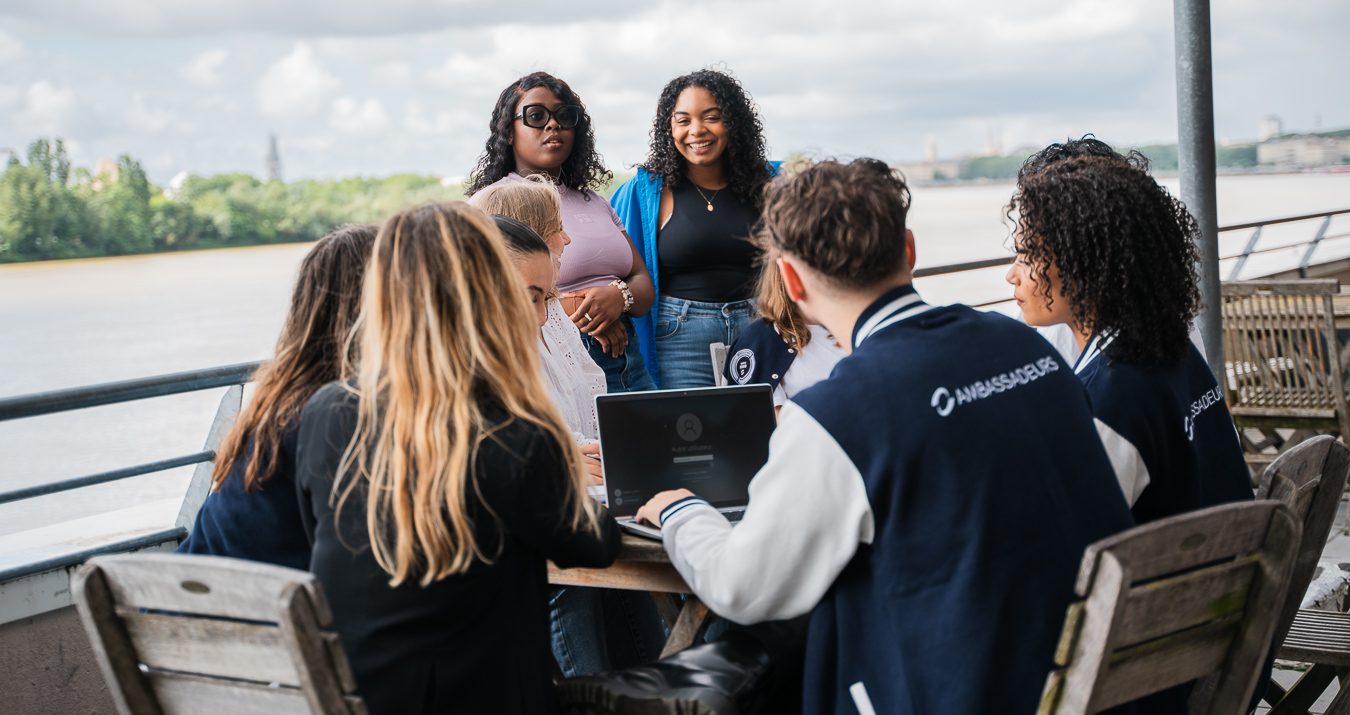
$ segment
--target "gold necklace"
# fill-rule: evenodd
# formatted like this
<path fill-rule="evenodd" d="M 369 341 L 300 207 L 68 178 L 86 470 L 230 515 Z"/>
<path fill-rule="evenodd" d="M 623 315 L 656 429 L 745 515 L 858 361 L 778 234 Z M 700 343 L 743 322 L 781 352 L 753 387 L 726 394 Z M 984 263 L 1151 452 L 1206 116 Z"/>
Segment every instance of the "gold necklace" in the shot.
<path fill-rule="evenodd" d="M 713 201 L 717 195 L 722 189 L 715 190 L 712 195 L 712 197 L 708 197 L 697 184 L 695 184 L 691 181 L 690 183 L 696 190 L 706 203 L 706 211 L 711 212 L 715 211 Z"/>

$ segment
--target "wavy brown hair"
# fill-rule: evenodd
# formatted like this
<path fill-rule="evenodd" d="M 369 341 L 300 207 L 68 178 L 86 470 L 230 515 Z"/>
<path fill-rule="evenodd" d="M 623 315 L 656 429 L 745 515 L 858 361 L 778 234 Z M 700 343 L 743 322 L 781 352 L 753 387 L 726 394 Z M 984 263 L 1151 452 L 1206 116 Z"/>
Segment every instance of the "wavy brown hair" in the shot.
<path fill-rule="evenodd" d="M 571 515 L 573 527 L 598 528 L 595 508 L 586 496 L 587 477 L 570 431 L 552 403 L 542 379 L 537 346 L 537 327 L 504 240 L 492 220 L 466 203 L 425 204 L 397 214 L 383 224 L 376 239 L 356 329 L 361 357 L 352 388 L 358 398 L 356 429 L 340 463 L 334 487 L 338 512 L 358 486 L 367 491 L 366 522 L 373 556 L 395 586 L 413 580 L 423 585 L 467 571 L 476 561 L 490 563 L 498 551 L 476 541 L 469 500 L 476 485 L 472 474 L 479 446 L 501 428 L 517 420 L 539 427 L 569 467 L 571 488 L 558 508 Z"/>
<path fill-rule="evenodd" d="M 807 345 L 811 339 L 810 326 L 793 300 L 789 296 L 776 260 L 776 255 L 766 251 L 763 255 L 763 263 L 757 284 L 756 301 L 758 312 L 762 318 L 770 322 L 789 345 L 799 350 Z M 763 247 L 769 243 L 765 239 L 758 242 Z"/>
<path fill-rule="evenodd" d="M 302 260 L 288 313 L 276 345 L 274 358 L 256 371 L 254 397 L 245 407 L 217 451 L 212 478 L 212 489 L 219 489 L 238 459 L 247 460 L 242 482 L 246 491 L 253 492 L 275 473 L 283 436 L 309 398 L 322 386 L 339 378 L 348 336 L 359 310 L 362 282 L 377 230 L 375 225 L 345 225 L 323 237 Z"/>
<path fill-rule="evenodd" d="M 1198 226 L 1184 205 L 1145 172 L 1116 157 L 1092 155 L 1058 160 L 1020 178 L 1007 212 L 1020 222 L 1017 251 L 1039 283 L 1041 296 L 1050 302 L 1050 265 L 1057 267 L 1063 294 L 1071 310 L 1073 323 L 1096 332 L 1116 335 L 1104 352 L 1108 358 L 1144 365 L 1175 364 L 1184 358 L 1189 344 L 1189 327 L 1201 304 L 1196 270 Z"/>

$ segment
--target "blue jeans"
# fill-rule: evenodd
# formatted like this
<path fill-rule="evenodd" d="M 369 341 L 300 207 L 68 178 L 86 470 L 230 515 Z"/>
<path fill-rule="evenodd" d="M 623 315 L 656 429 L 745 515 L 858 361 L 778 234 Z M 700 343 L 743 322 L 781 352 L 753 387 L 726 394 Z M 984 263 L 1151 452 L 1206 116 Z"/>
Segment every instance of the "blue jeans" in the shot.
<path fill-rule="evenodd" d="M 554 590 L 550 596 L 550 627 L 552 651 L 562 673 L 567 678 L 630 667 L 654 661 L 659 657 L 666 638 L 665 626 L 650 595 L 644 592 L 568 586 Z"/>
<path fill-rule="evenodd" d="M 715 381 L 709 346 L 717 341 L 730 346 L 734 344 L 740 333 L 756 316 L 754 303 L 750 300 L 722 303 L 701 302 L 661 295 L 658 302 L 655 329 L 656 354 L 663 388 L 671 389 L 713 386 Z"/>
<path fill-rule="evenodd" d="M 601 367 L 606 376 L 607 392 L 612 393 L 645 391 L 658 389 L 647 370 L 641 353 L 631 318 L 625 316 L 622 320 L 627 332 L 628 340 L 627 346 L 622 356 L 616 358 L 603 351 L 598 341 L 585 333 L 581 333 L 582 342 L 597 365 Z"/>

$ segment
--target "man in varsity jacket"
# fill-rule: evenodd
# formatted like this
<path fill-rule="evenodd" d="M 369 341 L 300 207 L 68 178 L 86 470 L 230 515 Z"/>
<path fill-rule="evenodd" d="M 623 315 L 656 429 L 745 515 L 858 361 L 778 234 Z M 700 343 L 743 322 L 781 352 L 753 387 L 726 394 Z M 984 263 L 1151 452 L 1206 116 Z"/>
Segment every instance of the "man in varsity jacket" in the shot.
<path fill-rule="evenodd" d="M 665 547 L 683 578 L 714 612 L 737 623 L 751 623 L 811 613 L 803 694 L 806 713 L 1031 713 L 1039 699 L 1085 545 L 1131 526 L 1128 510 L 1095 430 L 1083 387 L 1052 347 L 1029 328 L 1013 320 L 964 307 L 926 305 L 911 285 L 913 236 L 904 226 L 909 197 L 907 186 L 880 162 L 862 159 L 846 164 L 827 161 L 773 184 L 764 211 L 767 239 L 776 251 L 789 293 L 809 318 L 848 340 L 852 354 L 839 363 L 830 378 L 798 394 L 782 411 L 768 461 L 751 482 L 748 511 L 735 529 L 707 503 L 685 490 L 660 493 L 638 515 L 661 525 Z"/>

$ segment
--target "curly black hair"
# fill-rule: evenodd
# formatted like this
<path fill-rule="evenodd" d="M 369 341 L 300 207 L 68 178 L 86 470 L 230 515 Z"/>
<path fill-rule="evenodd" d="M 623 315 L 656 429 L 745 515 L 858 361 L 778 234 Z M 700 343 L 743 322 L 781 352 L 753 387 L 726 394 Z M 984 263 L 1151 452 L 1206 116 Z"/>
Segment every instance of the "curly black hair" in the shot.
<path fill-rule="evenodd" d="M 1103 353 L 1110 359 L 1141 365 L 1176 365 L 1187 355 L 1190 325 L 1200 306 L 1196 267 L 1198 226 L 1184 205 L 1142 170 L 1108 156 L 1077 156 L 1052 162 L 1020 178 L 1009 209 L 1018 213 L 1020 240 L 1017 250 L 1040 286 L 1039 295 L 1050 301 L 1049 269 L 1052 263 L 1058 269 L 1060 288 L 1070 305 L 1073 321 L 1100 334 L 1116 335 Z"/>
<path fill-rule="evenodd" d="M 1020 168 L 1017 177 L 1019 181 L 1029 175 L 1043 170 L 1051 164 L 1070 158 L 1082 156 L 1095 156 L 1115 159 L 1147 173 L 1150 167 L 1149 161 L 1145 155 L 1134 149 L 1123 155 L 1114 150 L 1110 145 L 1096 138 L 1094 134 L 1088 133 L 1077 139 L 1066 139 L 1065 143 L 1052 143 L 1044 149 L 1028 157 Z"/>
<path fill-rule="evenodd" d="M 575 137 L 569 157 L 562 165 L 558 183 L 578 191 L 600 189 L 612 180 L 613 174 L 606 167 L 596 148 L 593 128 L 589 114 L 580 98 L 567 83 L 545 72 L 534 72 L 520 78 L 505 88 L 500 94 L 492 112 L 489 124 L 490 135 L 471 175 L 467 193 L 471 195 L 503 178 L 516 169 L 514 151 L 510 142 L 517 104 L 523 94 L 537 87 L 546 87 L 565 104 L 576 104 L 582 108 L 581 120 L 575 128 Z"/>
<path fill-rule="evenodd" d="M 702 69 L 673 79 L 662 89 L 650 135 L 649 156 L 642 165 L 647 171 L 661 178 L 667 187 L 675 188 L 685 181 L 686 161 L 676 148 L 671 128 L 671 120 L 677 98 L 684 89 L 693 86 L 701 87 L 712 94 L 722 112 L 728 131 L 729 138 L 723 162 L 731 191 L 757 208 L 762 205 L 762 190 L 771 177 L 763 134 L 763 127 L 756 105 L 736 79 L 722 72 L 710 69 Z"/>

